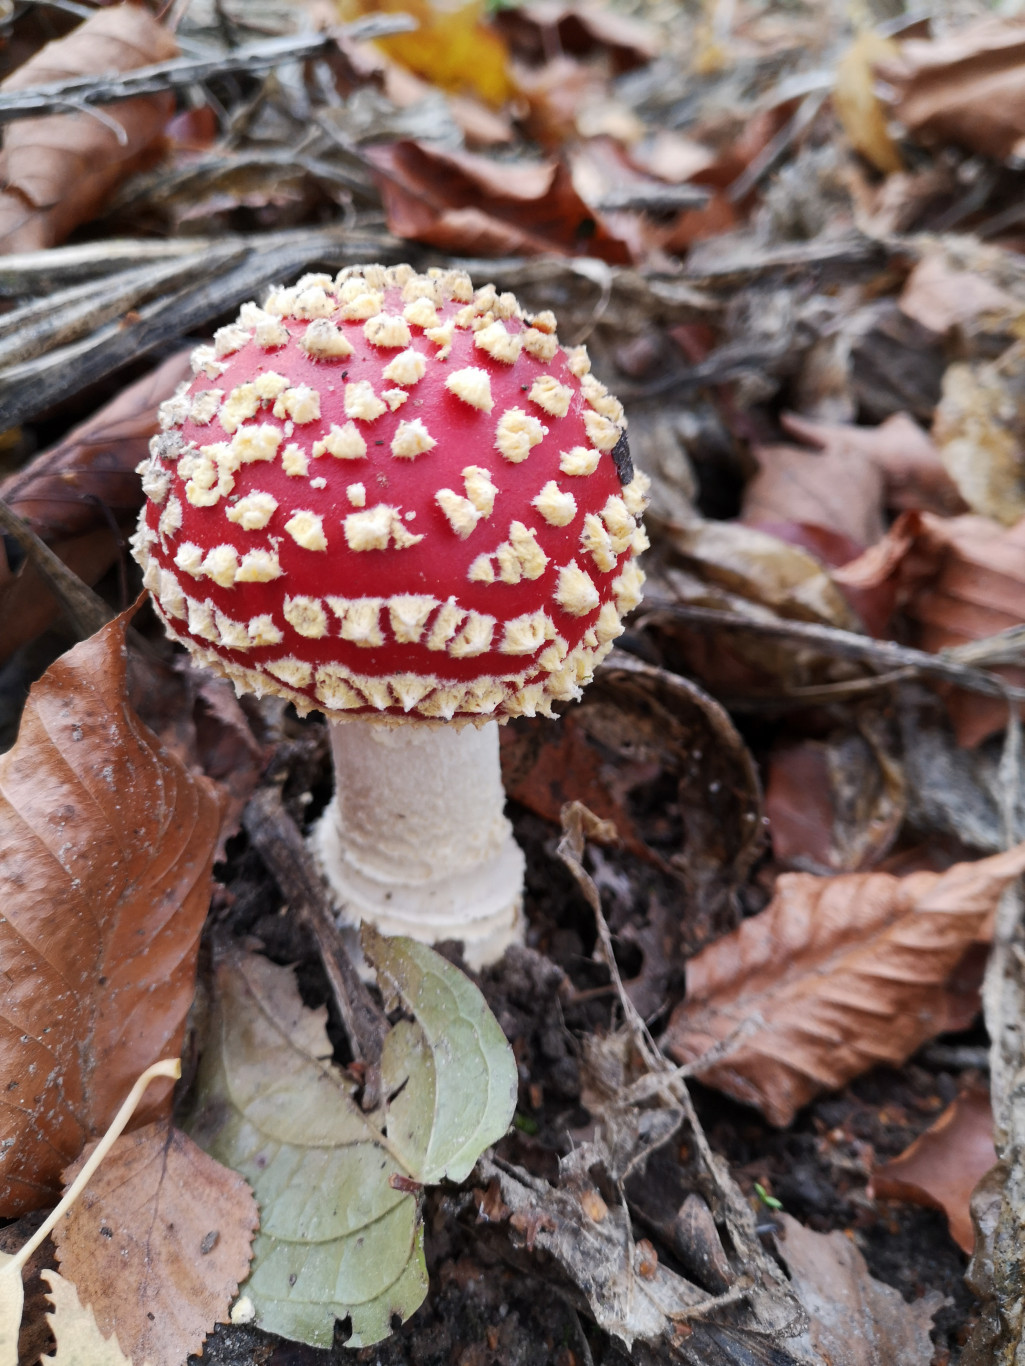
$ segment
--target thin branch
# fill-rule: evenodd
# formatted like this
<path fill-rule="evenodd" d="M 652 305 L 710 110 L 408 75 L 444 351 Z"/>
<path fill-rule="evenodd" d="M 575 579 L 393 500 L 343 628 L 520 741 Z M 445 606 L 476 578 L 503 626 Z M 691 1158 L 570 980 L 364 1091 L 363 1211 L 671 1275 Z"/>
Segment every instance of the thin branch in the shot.
<path fill-rule="evenodd" d="M 336 46 L 337 36 L 330 32 L 313 34 L 287 35 L 204 56 L 178 58 L 113 75 L 78 77 L 65 81 L 48 83 L 0 95 L 0 122 L 67 112 L 69 105 L 80 111 L 87 106 L 111 103 L 197 84 L 228 73 L 245 72 L 253 74 L 272 70 L 285 63 L 327 56 Z M 371 15 L 342 28 L 341 35 L 355 42 L 411 31 L 417 27 L 414 17 L 400 13 Z"/>
<path fill-rule="evenodd" d="M 84 640 L 106 625 L 114 617 L 114 612 L 91 588 L 78 577 L 7 503 L 0 499 L 0 532 L 10 536 L 24 552 L 27 559 L 51 591 L 78 636 Z"/>

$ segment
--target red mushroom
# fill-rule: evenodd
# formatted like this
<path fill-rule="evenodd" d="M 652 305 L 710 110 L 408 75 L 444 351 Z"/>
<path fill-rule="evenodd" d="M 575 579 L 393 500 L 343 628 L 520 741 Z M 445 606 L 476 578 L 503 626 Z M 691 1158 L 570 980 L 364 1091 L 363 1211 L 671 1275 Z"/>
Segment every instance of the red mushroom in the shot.
<path fill-rule="evenodd" d="M 242 691 L 282 694 L 303 714 L 317 707 L 331 720 L 337 792 L 314 843 L 347 925 L 370 919 L 382 930 L 428 940 L 462 937 L 470 963 L 490 962 L 522 934 L 522 857 L 504 815 L 496 720 L 552 713 L 552 703 L 577 698 L 639 599 L 643 576 L 633 557 L 646 543 L 640 522 L 648 481 L 629 466 L 622 407 L 591 374 L 585 349 L 560 347 L 551 313 L 525 316 L 512 295 L 473 287 L 465 273 L 370 266 L 304 277 L 290 289 L 274 289 L 262 308 L 251 303 L 192 358 L 196 378 L 160 409 L 162 430 L 141 473 L 148 498 L 133 545 L 168 633 Z"/>

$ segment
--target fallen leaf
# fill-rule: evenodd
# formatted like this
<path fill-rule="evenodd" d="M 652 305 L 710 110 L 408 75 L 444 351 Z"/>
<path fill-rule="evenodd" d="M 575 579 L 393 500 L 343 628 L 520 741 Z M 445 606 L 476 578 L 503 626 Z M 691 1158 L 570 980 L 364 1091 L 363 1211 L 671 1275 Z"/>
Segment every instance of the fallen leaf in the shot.
<path fill-rule="evenodd" d="M 851 145 L 879 171 L 886 174 L 900 170 L 902 164 L 899 151 L 889 131 L 887 113 L 876 93 L 875 66 L 884 59 L 894 57 L 898 51 L 896 43 L 872 30 L 865 30 L 858 34 L 837 65 L 833 95 L 833 107 Z"/>
<path fill-rule="evenodd" d="M 770 906 L 691 959 L 687 966 L 687 998 L 674 1012 L 662 1045 L 679 1062 L 693 1063 L 739 1028 L 741 1032 L 720 1060 L 697 1072 L 704 1082 L 760 1109 L 773 1125 L 787 1126 L 798 1109 L 822 1089 L 837 1088 L 881 1061 L 897 1067 L 944 1024 L 946 983 L 994 907 L 1002 889 L 1025 868 L 1025 844 L 978 862 L 957 864 L 944 873 L 916 872 L 902 878 L 878 872 L 821 878 L 808 874 L 781 874 Z"/>
<path fill-rule="evenodd" d="M 617 76 L 646 64 L 659 54 L 659 38 L 653 27 L 637 17 L 591 4 L 563 4 L 556 0 L 540 0 L 528 6 L 501 8 L 495 14 L 494 23 L 520 61 L 538 64 L 557 51 L 576 58 L 606 57 L 612 74 Z"/>
<path fill-rule="evenodd" d="M 190 372 L 188 351 L 179 352 L 128 387 L 58 443 L 0 482 L 0 496 L 86 583 L 95 584 L 122 553 L 111 522 L 126 530 L 144 501 L 136 466 L 147 456 L 149 440 L 158 429 L 156 408 Z M 48 589 L 29 563 L 12 570 L 0 541 L 0 661 L 44 630 L 59 610 Z"/>
<path fill-rule="evenodd" d="M 933 1124 L 896 1158 L 875 1168 L 872 1173 L 868 1193 L 871 1198 L 882 1197 L 922 1204 L 941 1209 L 946 1213 L 952 1237 L 966 1253 L 971 1254 L 975 1242 L 969 1206 L 973 1190 L 985 1174 L 998 1161 L 993 1138 L 993 1116 L 988 1091 L 979 1086 L 967 1086 Z"/>
<path fill-rule="evenodd" d="M 933 435 L 944 464 L 969 509 L 1009 527 L 1025 515 L 1025 452 L 1020 435 L 1025 418 L 1025 344 L 1016 343 L 995 361 L 980 364 L 954 363 L 944 373 L 942 395 L 934 416 Z"/>
<path fill-rule="evenodd" d="M 746 524 L 767 530 L 780 525 L 796 523 L 820 527 L 845 538 L 858 552 L 882 537 L 883 531 L 884 475 L 877 465 L 835 442 L 814 453 L 787 445 L 753 445 L 751 453 L 760 468 L 745 488 L 742 515 Z"/>
<path fill-rule="evenodd" d="M 781 1223 L 784 1237 L 776 1239 L 776 1248 L 790 1275 L 792 1285 L 811 1318 L 807 1331 L 793 1346 L 807 1345 L 816 1354 L 814 1359 L 835 1366 L 878 1366 L 878 1362 L 904 1366 L 928 1366 L 935 1359 L 930 1334 L 933 1317 L 945 1299 L 933 1291 L 909 1305 L 899 1291 L 872 1277 L 854 1241 L 838 1230 L 825 1235 L 811 1231 L 783 1212 L 775 1217 Z"/>
<path fill-rule="evenodd" d="M 461 973 L 425 946 L 403 938 L 386 939 L 364 927 L 363 951 L 377 970 L 387 1002 L 402 1003 L 407 1014 L 386 1037 L 381 1067 L 385 1104 L 366 1115 L 355 1100 L 353 1084 L 327 1061 L 332 1051 L 324 1029 L 324 1012 L 303 1008 L 292 972 L 255 956 L 228 958 L 219 966 L 213 1016 L 201 1066 L 192 1132 L 209 1153 L 248 1177 L 261 1207 L 261 1230 L 254 1243 L 252 1271 L 246 1287 L 259 1327 L 314 1346 L 331 1347 L 335 1318 L 349 1317 L 352 1330 L 347 1347 L 365 1346 L 390 1335 L 395 1317 L 406 1320 L 423 1301 L 427 1288 L 419 1197 L 410 1187 L 466 1178 L 483 1149 L 503 1135 L 512 1117 L 518 1085 L 512 1052 L 478 990 Z"/>
<path fill-rule="evenodd" d="M 198 1352 L 215 1323 L 228 1321 L 228 1309 L 248 1271 L 252 1237 L 259 1222 L 255 1200 L 245 1180 L 207 1155 L 184 1133 L 163 1121 L 120 1137 L 80 1197 L 53 1232 L 62 1275 L 74 1283 L 81 1304 L 91 1311 L 104 1338 L 114 1336 L 129 1359 L 155 1366 L 179 1366 L 185 1356 Z M 90 1149 L 64 1172 L 65 1185 L 72 1183 Z"/>
<path fill-rule="evenodd" d="M 1025 135 L 1025 24 L 1019 19 L 986 18 L 933 40 L 912 39 L 902 43 L 899 58 L 880 66 L 880 75 L 894 90 L 893 110 L 897 118 L 915 136 L 931 144 L 957 143 L 999 160 L 1020 154 L 1020 144 Z"/>
<path fill-rule="evenodd" d="M 453 252 L 487 256 L 552 252 L 596 256 L 616 265 L 630 259 L 625 245 L 602 225 L 573 188 L 571 174 L 561 162 L 513 163 L 491 160 L 478 154 L 445 149 L 410 139 L 368 147 L 364 152 L 376 169 L 392 233 Z"/>
<path fill-rule="evenodd" d="M 0 156 L 0 251 L 6 253 L 42 249 L 62 241 L 75 226 L 90 219 L 104 204 L 115 186 L 152 156 L 154 147 L 174 109 L 174 98 L 168 91 L 71 114 L 22 119 L 6 126 Z M 172 34 L 144 9 L 128 3 L 98 10 L 64 38 L 54 41 L 27 61 L 1 84 L 3 93 L 78 77 L 126 71 L 177 56 L 178 48 Z"/>
<path fill-rule="evenodd" d="M 178 1054 L 192 997 L 198 940 L 210 898 L 210 872 L 221 815 L 214 785 L 189 774 L 139 721 L 126 702 L 124 616 L 58 659 L 31 691 L 14 747 L 0 758 L 0 885 L 4 915 L 0 925 L 0 1068 L 7 1100 L 0 1123 L 0 1209 L 8 1216 L 52 1202 L 62 1168 L 107 1126 L 137 1076 L 152 1060 Z M 165 1081 L 155 1085 L 138 1123 L 167 1108 L 171 1086 Z"/>
<path fill-rule="evenodd" d="M 99 1328 L 92 1310 L 82 1305 L 74 1284 L 54 1271 L 45 1270 L 42 1275 L 48 1286 L 52 1309 L 46 1316 L 53 1333 L 56 1345 L 55 1353 L 42 1357 L 43 1366 L 130 1366 L 130 1359 L 121 1352 L 116 1336 L 112 1334 L 104 1335 Z"/>
<path fill-rule="evenodd" d="M 938 335 L 946 335 L 955 328 L 964 329 L 986 324 L 1005 325 L 1021 315 L 1024 307 L 1010 292 L 990 279 L 980 270 L 978 261 L 972 262 L 972 268 L 960 268 L 946 251 L 939 249 L 926 252 L 912 270 L 905 283 L 899 299 L 901 312 Z"/>

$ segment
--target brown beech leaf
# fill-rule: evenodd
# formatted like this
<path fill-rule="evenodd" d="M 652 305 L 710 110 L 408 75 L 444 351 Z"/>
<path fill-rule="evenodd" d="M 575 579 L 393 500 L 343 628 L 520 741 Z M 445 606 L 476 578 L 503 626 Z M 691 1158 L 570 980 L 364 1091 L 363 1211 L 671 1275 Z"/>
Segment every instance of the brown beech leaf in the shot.
<path fill-rule="evenodd" d="M 190 372 L 188 351 L 181 351 L 132 384 L 54 446 L 34 457 L 26 466 L 0 482 L 0 497 L 86 582 L 93 585 L 115 561 L 121 549 L 114 525 L 126 530 L 144 500 L 135 466 L 146 456 L 149 439 L 157 429 L 156 408 Z M 27 562 L 12 572 L 0 543 L 0 661 L 41 632 L 56 614 L 57 606 L 38 574 Z"/>
<path fill-rule="evenodd" d="M 249 1269 L 252 1239 L 259 1222 L 256 1202 L 246 1180 L 205 1153 L 184 1133 L 163 1121 L 120 1137 L 78 1201 L 56 1227 L 54 1237 L 61 1274 L 73 1282 L 82 1305 L 91 1309 L 105 1338 L 115 1333 L 123 1351 L 132 1361 L 157 1366 L 179 1366 L 187 1354 L 198 1353 L 213 1324 L 228 1320 L 228 1309 Z M 63 1175 L 65 1186 L 70 1185 L 88 1154 L 88 1148 Z"/>
<path fill-rule="evenodd" d="M 1019 153 L 1019 145 L 1025 137 L 1025 24 L 1022 20 L 988 18 L 959 29 L 935 41 L 909 40 L 902 44 L 899 58 L 879 65 L 879 72 L 895 92 L 894 113 L 911 133 L 932 144 L 957 143 L 1000 160 Z"/>
<path fill-rule="evenodd" d="M 810 1316 L 806 1335 L 797 1341 L 812 1348 L 813 1360 L 835 1366 L 879 1366 L 880 1362 L 902 1366 L 928 1366 L 935 1359 L 929 1331 L 936 1311 L 945 1301 L 935 1290 L 909 1305 L 898 1290 L 870 1276 L 866 1262 L 854 1242 L 838 1230 L 825 1235 L 806 1228 L 786 1213 L 778 1215 L 784 1236 L 775 1243 L 790 1276 L 795 1292 Z"/>
<path fill-rule="evenodd" d="M 916 872 L 902 878 L 879 872 L 822 878 L 809 874 L 781 874 L 770 906 L 694 957 L 687 965 L 687 996 L 672 1016 L 663 1045 L 678 1062 L 691 1063 L 740 1029 L 724 1059 L 697 1073 L 704 1082 L 756 1107 L 775 1125 L 788 1125 L 799 1107 L 824 1088 L 837 1088 L 877 1063 L 900 1064 L 946 1023 L 946 982 L 995 906 L 1002 889 L 1025 868 L 1025 844 L 978 862 L 957 864 L 944 873 Z"/>
<path fill-rule="evenodd" d="M 618 265 L 630 260 L 626 245 L 610 234 L 575 191 L 570 173 L 561 162 L 514 164 L 488 159 L 478 154 L 434 147 L 410 139 L 365 149 L 376 167 L 391 232 L 450 251 L 486 256 L 551 252 L 596 256 Z"/>
<path fill-rule="evenodd" d="M 89 112 L 21 119 L 5 129 L 0 159 L 0 248 L 3 253 L 47 248 L 63 240 L 75 226 L 92 218 L 115 186 L 150 157 L 174 108 L 174 97 L 167 92 L 101 106 L 99 115 Z M 9 92 L 76 77 L 124 71 L 175 57 L 179 49 L 171 33 L 142 8 L 126 3 L 99 10 L 64 38 L 52 42 L 9 76 L 0 88 Z"/>
<path fill-rule="evenodd" d="M 125 699 L 125 615 L 54 662 L 30 693 L 15 746 L 0 758 L 0 1052 L 6 1102 L 0 1118 L 0 1211 L 9 1216 L 52 1202 L 63 1166 L 75 1159 L 89 1139 L 105 1130 L 139 1073 L 158 1059 L 178 1055 L 193 994 L 198 939 L 209 901 L 210 871 L 220 823 L 220 802 L 214 783 L 189 774 L 139 721 Z M 157 1082 L 150 1090 L 136 1122 L 143 1123 L 168 1107 L 171 1085 Z"/>
<path fill-rule="evenodd" d="M 973 1251 L 974 1235 L 969 1206 L 973 1190 L 985 1174 L 998 1161 L 993 1138 L 993 1115 L 988 1091 L 978 1085 L 966 1087 L 935 1122 L 895 1159 L 874 1168 L 868 1192 L 871 1197 L 886 1197 L 941 1209 L 946 1213 L 951 1235 L 968 1255 Z"/>
<path fill-rule="evenodd" d="M 844 537 L 860 550 L 873 543 L 883 535 L 884 477 L 878 466 L 835 443 L 816 452 L 785 445 L 755 445 L 751 451 L 760 469 L 745 488 L 742 515 L 745 523 L 771 530 L 780 524 L 797 523 L 820 527 Z"/>
<path fill-rule="evenodd" d="M 912 270 L 905 283 L 899 301 L 902 313 L 934 332 L 943 336 L 955 328 L 973 330 L 977 325 L 991 320 L 999 325 L 1012 323 L 1022 313 L 1022 306 L 1015 297 L 984 272 L 986 264 L 998 265 L 999 259 L 994 251 L 987 261 L 984 248 L 979 249 L 980 260 L 962 264 L 953 262 L 950 254 L 940 249 L 926 252 Z"/>

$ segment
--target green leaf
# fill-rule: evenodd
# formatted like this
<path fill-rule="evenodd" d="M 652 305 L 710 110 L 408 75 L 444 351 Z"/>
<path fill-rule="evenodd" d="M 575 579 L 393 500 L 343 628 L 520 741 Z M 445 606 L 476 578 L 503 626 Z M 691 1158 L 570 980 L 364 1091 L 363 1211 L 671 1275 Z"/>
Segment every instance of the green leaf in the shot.
<path fill-rule="evenodd" d="M 354 1099 L 354 1085 L 331 1064 L 323 1011 L 309 1011 L 301 1004 L 292 972 L 255 956 L 232 956 L 218 967 L 214 1010 L 198 1079 L 197 1107 L 188 1131 L 209 1153 L 247 1178 L 261 1207 L 261 1222 L 246 1292 L 261 1328 L 322 1348 L 332 1345 L 335 1318 L 350 1317 L 349 1347 L 369 1345 L 389 1335 L 396 1315 L 404 1322 L 424 1300 L 427 1288 L 419 1194 L 407 1185 L 466 1179 L 478 1156 L 508 1129 L 516 1098 L 516 1066 L 508 1044 L 479 991 L 456 969 L 420 943 L 364 931 L 364 949 L 391 1001 L 401 1002 L 407 1014 L 386 1037 L 381 1067 L 385 1105 L 365 1115 Z"/>

